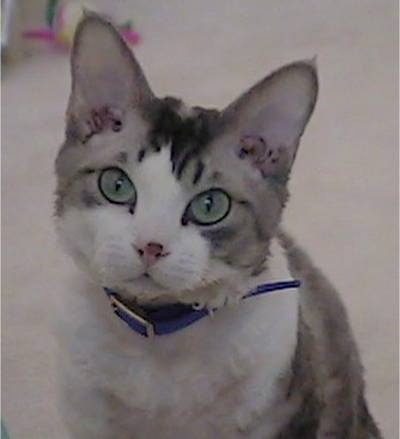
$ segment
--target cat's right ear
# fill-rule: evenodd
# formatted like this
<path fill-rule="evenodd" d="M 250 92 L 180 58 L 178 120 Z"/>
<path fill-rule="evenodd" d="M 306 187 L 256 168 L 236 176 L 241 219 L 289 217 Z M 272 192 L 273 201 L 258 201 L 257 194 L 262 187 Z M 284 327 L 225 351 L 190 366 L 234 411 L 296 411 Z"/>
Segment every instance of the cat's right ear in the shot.
<path fill-rule="evenodd" d="M 286 181 L 294 161 L 301 137 L 312 114 L 316 103 L 318 92 L 318 78 L 315 58 L 311 60 L 299 61 L 283 66 L 256 84 L 224 110 L 223 115 L 234 137 L 233 143 L 235 147 L 238 158 L 245 160 L 263 177 L 277 177 L 282 181 Z"/>
<path fill-rule="evenodd" d="M 85 16 L 79 24 L 75 34 L 71 57 L 72 88 L 67 113 L 67 135 L 72 135 L 82 142 L 87 141 L 92 135 L 108 129 L 116 131 L 123 129 L 125 115 L 131 109 L 140 112 L 150 103 L 154 96 L 146 80 L 139 64 L 134 57 L 131 51 L 119 33 L 110 22 L 97 14 L 90 12 L 85 12 Z"/>

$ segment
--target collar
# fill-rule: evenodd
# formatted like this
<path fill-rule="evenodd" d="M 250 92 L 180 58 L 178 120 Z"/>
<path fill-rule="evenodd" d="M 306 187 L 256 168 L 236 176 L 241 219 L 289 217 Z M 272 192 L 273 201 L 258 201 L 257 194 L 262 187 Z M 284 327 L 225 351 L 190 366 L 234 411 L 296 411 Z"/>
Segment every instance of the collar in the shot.
<path fill-rule="evenodd" d="M 143 306 L 134 308 L 125 304 L 116 292 L 108 288 L 104 288 L 115 314 L 122 320 L 134 331 L 142 336 L 150 338 L 154 336 L 158 336 L 170 334 L 181 330 L 193 324 L 197 321 L 209 315 L 210 311 L 206 309 L 196 309 L 191 305 L 177 303 L 158 307 L 149 307 Z M 261 284 L 252 290 L 242 298 L 243 300 L 262 295 L 276 291 L 299 288 L 302 283 L 298 280 L 291 280 L 289 281 L 284 281 Z"/>

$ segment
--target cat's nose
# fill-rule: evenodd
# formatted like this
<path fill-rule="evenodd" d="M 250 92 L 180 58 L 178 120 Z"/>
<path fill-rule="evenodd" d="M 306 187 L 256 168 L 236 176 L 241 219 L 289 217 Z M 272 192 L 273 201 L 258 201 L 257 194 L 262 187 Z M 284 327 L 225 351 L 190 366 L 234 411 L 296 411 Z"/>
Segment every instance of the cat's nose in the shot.
<path fill-rule="evenodd" d="M 154 265 L 157 261 L 163 257 L 167 256 L 169 253 L 164 250 L 164 246 L 162 244 L 154 242 L 150 242 L 145 245 L 140 247 L 135 247 L 136 250 L 140 257 L 147 266 Z"/>

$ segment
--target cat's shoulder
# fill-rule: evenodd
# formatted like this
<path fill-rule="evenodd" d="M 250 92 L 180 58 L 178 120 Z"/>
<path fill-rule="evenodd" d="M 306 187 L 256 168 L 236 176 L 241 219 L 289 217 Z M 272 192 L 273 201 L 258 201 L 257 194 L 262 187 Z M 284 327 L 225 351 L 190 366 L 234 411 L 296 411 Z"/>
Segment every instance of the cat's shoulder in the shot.
<path fill-rule="evenodd" d="M 318 322 L 324 327 L 320 329 L 328 329 L 334 333 L 339 332 L 350 331 L 347 313 L 339 293 L 323 272 L 317 266 L 307 253 L 286 230 L 280 229 L 277 235 L 279 243 L 283 248 L 286 256 L 289 269 L 293 277 L 301 281 L 300 296 L 300 305 L 306 321 L 311 319 L 314 325 Z"/>

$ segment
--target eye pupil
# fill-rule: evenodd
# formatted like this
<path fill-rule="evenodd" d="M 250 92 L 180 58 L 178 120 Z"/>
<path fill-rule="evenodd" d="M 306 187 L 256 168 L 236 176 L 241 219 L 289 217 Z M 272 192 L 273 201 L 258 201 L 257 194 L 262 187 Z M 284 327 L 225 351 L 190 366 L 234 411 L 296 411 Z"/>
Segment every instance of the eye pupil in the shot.
<path fill-rule="evenodd" d="M 208 213 L 209 212 L 210 212 L 213 206 L 213 201 L 212 196 L 208 196 L 205 200 L 205 207 Z"/>
<path fill-rule="evenodd" d="M 122 179 L 118 179 L 115 184 L 115 189 L 117 193 L 121 188 L 123 184 Z"/>

